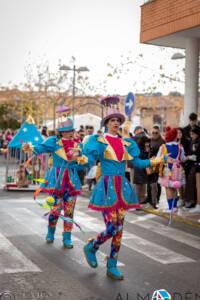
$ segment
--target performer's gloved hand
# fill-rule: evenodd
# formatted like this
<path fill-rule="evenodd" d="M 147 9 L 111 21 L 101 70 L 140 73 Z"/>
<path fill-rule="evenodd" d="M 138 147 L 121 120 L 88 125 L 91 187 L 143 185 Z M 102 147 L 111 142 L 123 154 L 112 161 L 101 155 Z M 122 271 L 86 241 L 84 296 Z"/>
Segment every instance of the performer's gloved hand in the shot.
<path fill-rule="evenodd" d="M 197 160 L 197 156 L 195 155 L 189 155 L 188 158 L 188 160 L 195 161 Z"/>
<path fill-rule="evenodd" d="M 3 149 L 5 148 L 0 148 L 0 153 L 2 153 L 3 154 L 8 152 L 8 148 Z"/>
<path fill-rule="evenodd" d="M 27 152 L 32 153 L 33 151 L 33 147 L 31 143 L 24 143 L 22 146 L 22 150 L 23 152 Z"/>
<path fill-rule="evenodd" d="M 67 153 L 67 158 L 70 160 L 75 160 L 80 156 L 80 152 L 79 148 L 69 148 L 68 152 Z"/>
<path fill-rule="evenodd" d="M 164 155 L 160 157 L 154 157 L 150 159 L 150 164 L 152 167 L 156 166 L 160 164 L 166 163 L 168 160 L 168 156 L 166 155 Z"/>
<path fill-rule="evenodd" d="M 83 164 L 81 165 L 86 164 L 88 163 L 88 158 L 84 155 L 77 157 L 77 159 L 76 159 L 78 164 Z"/>

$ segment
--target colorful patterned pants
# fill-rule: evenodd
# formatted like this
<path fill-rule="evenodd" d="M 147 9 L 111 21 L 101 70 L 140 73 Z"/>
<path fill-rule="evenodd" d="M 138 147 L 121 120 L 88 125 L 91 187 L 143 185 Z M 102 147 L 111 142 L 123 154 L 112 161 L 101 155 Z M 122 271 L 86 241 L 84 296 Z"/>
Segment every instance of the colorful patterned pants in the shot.
<path fill-rule="evenodd" d="M 103 216 L 106 227 L 106 230 L 100 233 L 93 242 L 94 247 L 97 248 L 109 239 L 112 238 L 111 245 L 111 249 L 110 258 L 115 258 L 116 260 L 120 249 L 122 236 L 123 230 L 123 226 L 125 214 L 124 208 L 120 208 L 113 211 L 111 211 L 103 212 Z"/>
<path fill-rule="evenodd" d="M 70 197 L 66 200 L 61 200 L 58 208 L 58 212 L 61 213 L 62 209 L 65 217 L 68 217 L 73 219 L 75 205 L 77 196 L 72 196 L 74 197 Z M 56 226 L 59 216 L 55 214 L 50 214 L 49 217 L 49 227 L 56 227 Z M 66 232 L 71 232 L 73 227 L 73 223 L 65 221 L 63 221 L 63 231 Z"/>

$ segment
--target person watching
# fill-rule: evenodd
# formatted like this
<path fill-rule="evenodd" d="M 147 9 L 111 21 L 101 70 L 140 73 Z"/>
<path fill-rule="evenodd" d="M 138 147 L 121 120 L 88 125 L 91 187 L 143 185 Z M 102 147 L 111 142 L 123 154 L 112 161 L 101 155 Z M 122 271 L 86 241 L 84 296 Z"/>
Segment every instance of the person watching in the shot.
<path fill-rule="evenodd" d="M 185 137 L 190 139 L 191 141 L 191 135 L 190 137 L 191 128 L 192 130 L 195 126 L 199 126 L 198 117 L 196 113 L 191 113 L 189 116 L 189 124 L 185 127 L 183 129 L 184 135 Z"/>

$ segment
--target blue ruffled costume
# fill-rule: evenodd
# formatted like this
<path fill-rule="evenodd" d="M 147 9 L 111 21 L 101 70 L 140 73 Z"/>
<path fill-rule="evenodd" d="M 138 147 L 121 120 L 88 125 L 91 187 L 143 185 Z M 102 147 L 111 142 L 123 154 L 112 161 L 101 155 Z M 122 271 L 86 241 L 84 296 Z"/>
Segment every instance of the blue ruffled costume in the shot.
<path fill-rule="evenodd" d="M 134 189 L 126 178 L 125 175 L 126 161 L 131 162 L 134 167 L 141 168 L 146 168 L 150 166 L 150 160 L 140 160 L 139 155 L 140 151 L 135 141 L 129 138 L 121 139 L 124 147 L 124 152 L 123 157 L 121 161 L 119 161 L 116 155 L 114 150 L 110 144 L 105 137 L 97 135 L 92 135 L 84 146 L 83 152 L 88 158 L 90 166 L 94 164 L 96 160 L 99 160 L 101 165 L 101 176 L 93 190 L 92 195 L 90 199 L 89 208 L 102 211 L 105 210 L 111 210 L 122 207 L 122 208 L 127 209 L 139 207 L 138 200 L 137 196 Z"/>
<path fill-rule="evenodd" d="M 34 147 L 34 154 L 50 153 L 52 154 L 53 164 L 52 168 L 46 172 L 45 178 L 49 183 L 41 185 L 43 191 L 49 193 L 53 193 L 62 196 L 66 190 L 69 190 L 69 183 L 73 188 L 73 190 L 77 192 L 75 194 L 80 194 L 81 185 L 77 170 L 82 168 L 82 166 L 77 164 L 76 160 L 70 161 L 67 158 L 65 151 L 63 147 L 62 140 L 57 138 L 56 136 L 52 136 L 47 138 L 44 142 Z M 67 175 L 68 179 L 66 182 L 65 173 L 67 169 L 69 177 Z M 80 143 L 78 147 L 81 147 Z"/>

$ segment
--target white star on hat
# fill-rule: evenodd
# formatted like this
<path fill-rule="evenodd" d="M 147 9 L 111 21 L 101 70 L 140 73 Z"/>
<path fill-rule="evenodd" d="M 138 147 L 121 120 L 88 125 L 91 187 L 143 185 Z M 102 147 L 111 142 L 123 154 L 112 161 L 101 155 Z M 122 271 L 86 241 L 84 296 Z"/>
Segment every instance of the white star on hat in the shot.
<path fill-rule="evenodd" d="M 23 131 L 26 132 L 29 130 L 27 128 L 23 128 Z"/>

